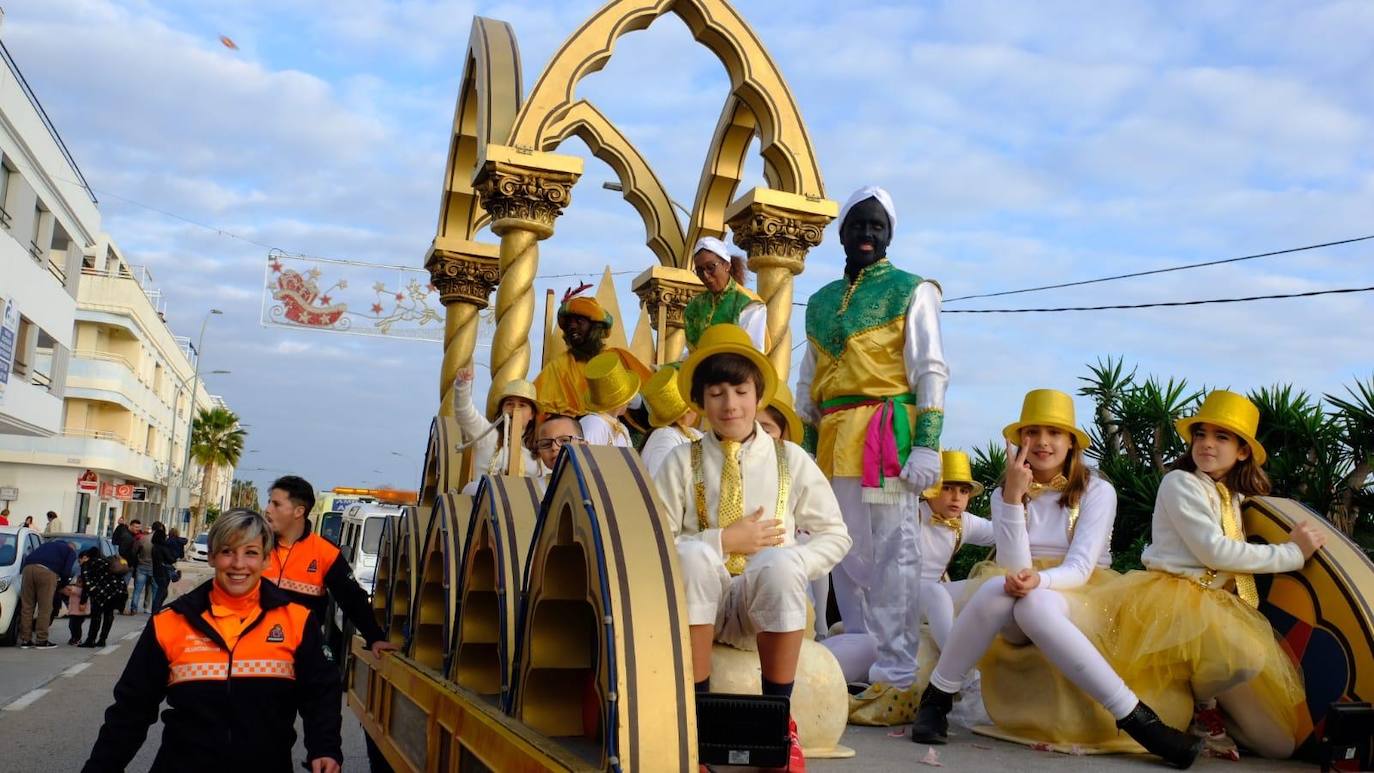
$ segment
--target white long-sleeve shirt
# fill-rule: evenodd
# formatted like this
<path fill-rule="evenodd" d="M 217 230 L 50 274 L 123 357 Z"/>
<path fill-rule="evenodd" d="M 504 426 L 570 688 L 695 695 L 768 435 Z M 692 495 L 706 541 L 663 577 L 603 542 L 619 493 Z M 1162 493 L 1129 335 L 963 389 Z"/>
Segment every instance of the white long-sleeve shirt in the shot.
<path fill-rule="evenodd" d="M 911 393 L 916 395 L 918 409 L 931 408 L 943 409 L 949 378 L 949 370 L 944 355 L 939 320 L 942 293 L 933 282 L 921 282 L 914 293 L 906 314 L 903 348 L 904 365 Z M 814 347 L 808 342 L 801 365 L 796 390 L 794 394 L 796 412 L 806 423 L 819 424 L 820 412 L 812 399 L 811 385 L 815 375 L 816 359 Z"/>
<path fill-rule="evenodd" d="M 755 347 L 762 352 L 767 352 L 766 344 L 767 334 L 767 314 L 765 304 L 754 302 L 747 305 L 740 313 L 737 323 L 746 333 Z"/>
<path fill-rule="evenodd" d="M 455 382 L 454 403 L 455 417 L 467 440 L 481 435 L 472 448 L 474 478 L 493 473 L 504 474 L 506 454 L 505 444 L 497 457 L 497 431 L 486 431 L 493 426 L 473 405 L 472 394 L 472 382 L 460 381 Z M 537 476 L 541 470 L 539 460 L 521 444 L 515 443 L 521 453 L 526 475 Z"/>
<path fill-rule="evenodd" d="M 1165 475 L 1158 490 L 1152 522 L 1152 543 L 1142 552 L 1142 562 L 1146 568 L 1197 579 L 1209 569 L 1218 572 L 1210 587 L 1223 588 L 1235 573 L 1278 573 L 1301 569 L 1305 561 L 1300 548 L 1294 543 L 1259 545 L 1225 537 L 1222 526 L 1220 508 L 1222 504 L 1214 482 L 1205 473 L 1176 470 Z M 1240 505 L 1241 495 L 1232 493 L 1232 501 L 1224 504 L 1232 508 L 1236 524 L 1241 525 Z"/>
<path fill-rule="evenodd" d="M 929 503 L 923 500 L 918 506 L 922 525 L 920 532 L 922 569 L 921 580 L 936 582 L 941 580 L 958 546 L 965 544 L 988 546 L 996 544 L 992 522 L 985 518 L 965 512 L 961 516 L 962 539 L 956 545 L 957 534 L 953 528 L 933 522 L 933 513 Z"/>
<path fill-rule="evenodd" d="M 578 420 L 582 430 L 583 438 L 588 445 L 595 445 L 625 447 L 632 447 L 632 442 L 628 431 L 619 420 L 605 414 L 593 413 L 582 417 Z"/>
<path fill-rule="evenodd" d="M 680 445 L 685 445 L 702 436 L 701 432 L 692 428 L 682 428 L 675 425 L 655 429 L 649 436 L 640 454 L 641 461 L 651 477 L 656 475 L 670 451 Z"/>
<path fill-rule="evenodd" d="M 1040 572 L 1040 587 L 1066 589 L 1077 587 L 1086 583 L 1096 567 L 1110 567 L 1110 540 L 1116 512 L 1116 491 L 1106 480 L 1093 473 L 1080 502 L 1079 513 L 1071 542 L 1068 533 L 1069 510 L 1060 503 L 1060 492 L 1047 491 L 1026 505 L 1010 505 L 1003 501 L 1001 487 L 991 494 L 991 509 L 998 564 L 1013 571 L 1032 567 L 1032 558 L 1063 558 L 1058 566 Z"/>
<path fill-rule="evenodd" d="M 808 578 L 814 580 L 829 572 L 846 554 L 852 544 L 830 485 L 812 459 L 797 444 L 783 442 L 785 460 L 791 479 L 783 521 L 783 546 L 792 548 L 802 555 Z M 671 450 L 654 479 L 663 502 L 670 527 L 677 540 L 697 540 L 707 544 L 724 563 L 726 557 L 721 545 L 722 528 L 717 527 L 721 476 L 724 457 L 721 445 L 711 432 L 702 438 L 702 461 L 708 528 L 699 529 L 695 497 L 695 477 L 692 469 L 690 445 L 682 445 Z M 774 441 L 756 424 L 754 436 L 739 448 L 743 487 L 744 515 L 748 516 L 761 506 L 764 520 L 775 518 L 778 490 L 778 466 Z M 811 533 L 810 540 L 803 544 L 796 541 L 795 535 L 798 528 Z"/>

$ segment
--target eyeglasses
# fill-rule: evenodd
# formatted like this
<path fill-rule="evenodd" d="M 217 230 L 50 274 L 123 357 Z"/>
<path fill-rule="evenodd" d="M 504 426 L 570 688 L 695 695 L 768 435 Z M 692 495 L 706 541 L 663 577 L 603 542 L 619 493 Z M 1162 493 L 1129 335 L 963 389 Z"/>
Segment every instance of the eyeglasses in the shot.
<path fill-rule="evenodd" d="M 718 271 L 727 270 L 727 264 L 723 261 L 715 260 L 705 266 L 694 266 L 693 271 L 698 277 L 703 278 L 707 275 L 717 273 Z"/>
<path fill-rule="evenodd" d="M 582 440 L 582 439 L 575 436 L 565 435 L 552 438 L 544 438 L 536 441 L 535 446 L 537 450 L 544 451 L 573 444 Z"/>

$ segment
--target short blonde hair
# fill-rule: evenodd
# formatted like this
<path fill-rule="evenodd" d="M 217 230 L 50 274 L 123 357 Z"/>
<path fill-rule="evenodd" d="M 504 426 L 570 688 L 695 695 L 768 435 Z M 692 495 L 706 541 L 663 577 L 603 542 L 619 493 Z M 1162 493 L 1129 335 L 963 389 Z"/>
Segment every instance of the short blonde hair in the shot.
<path fill-rule="evenodd" d="M 208 538 L 210 555 L 215 555 L 223 548 L 232 549 L 260 538 L 263 544 L 264 551 L 271 551 L 274 543 L 274 533 L 269 523 L 264 516 L 252 509 L 231 509 L 217 517 L 210 529 Z"/>

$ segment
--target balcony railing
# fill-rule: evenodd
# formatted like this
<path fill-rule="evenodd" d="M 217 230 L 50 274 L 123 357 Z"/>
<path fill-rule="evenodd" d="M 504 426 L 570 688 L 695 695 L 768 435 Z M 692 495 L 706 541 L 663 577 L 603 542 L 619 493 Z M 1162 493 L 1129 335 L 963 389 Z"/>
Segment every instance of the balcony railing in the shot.
<path fill-rule="evenodd" d="M 137 374 L 137 370 L 131 361 L 119 354 L 86 348 L 76 348 L 73 353 L 78 358 L 106 361 L 121 364 L 125 367 L 132 373 Z"/>
<path fill-rule="evenodd" d="M 11 227 L 12 223 L 12 217 L 4 207 L 0 205 L 0 225 L 7 229 Z"/>
<path fill-rule="evenodd" d="M 67 279 L 66 271 L 64 267 L 50 257 L 49 257 L 46 263 L 46 267 L 49 273 L 53 275 L 59 282 L 65 286 Z"/>
<path fill-rule="evenodd" d="M 127 447 L 128 443 L 124 437 L 115 432 L 99 430 L 79 429 L 66 429 L 62 432 L 64 436 L 90 439 L 103 440 L 118 442 Z"/>

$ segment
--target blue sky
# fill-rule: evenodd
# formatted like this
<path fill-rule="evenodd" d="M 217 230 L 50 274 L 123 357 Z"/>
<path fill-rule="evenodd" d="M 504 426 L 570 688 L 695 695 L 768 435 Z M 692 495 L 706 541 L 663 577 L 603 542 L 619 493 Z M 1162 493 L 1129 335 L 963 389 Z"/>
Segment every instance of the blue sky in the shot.
<path fill-rule="evenodd" d="M 894 192 L 900 220 L 891 254 L 898 264 L 941 282 L 948 297 L 1222 258 L 1374 233 L 1374 91 L 1374 6 L 1366 2 L 1040 3 L 985 2 L 905 3 L 738 0 L 786 76 L 809 127 L 831 198 L 842 201 L 858 185 L 878 182 Z M 233 371 L 210 382 L 251 427 L 242 475 L 263 483 L 289 469 L 319 485 L 413 484 L 437 397 L 439 345 L 265 329 L 257 325 L 264 249 L 126 203 L 131 199 L 292 252 L 418 267 L 434 231 L 449 129 L 472 13 L 507 20 L 516 28 L 528 85 L 555 48 L 599 3 L 576 0 L 513 2 L 407 2 L 22 0 L 8 3 L 1 34 L 100 196 L 104 224 L 132 262 L 149 266 L 169 301 L 169 320 L 177 333 L 191 332 L 211 305 L 225 310 L 207 336 L 206 366 Z M 944 316 L 943 328 L 952 371 L 945 442 L 965 447 L 995 438 L 1031 387 L 1076 388 L 1087 363 L 1115 354 L 1149 372 L 1244 390 L 1282 380 L 1319 394 L 1374 374 L 1374 294 L 1236 305 L 1085 314 Z M 689 203 L 728 82 L 720 64 L 671 16 L 623 39 L 609 65 L 579 88 L 639 146 L 676 199 Z M 1111 284 L 947 305 L 947 309 L 1133 303 L 1374 285 L 1374 242 Z M 546 271 L 641 271 L 652 262 L 638 217 L 617 195 L 599 189 L 611 170 L 591 158 L 569 209 L 542 250 Z M 838 274 L 843 260 L 832 228 L 797 281 L 798 301 Z M 754 162 L 745 183 L 761 185 L 761 165 Z M 574 280 L 541 281 L 559 292 Z M 575 140 L 560 151 L 587 155 Z"/>

